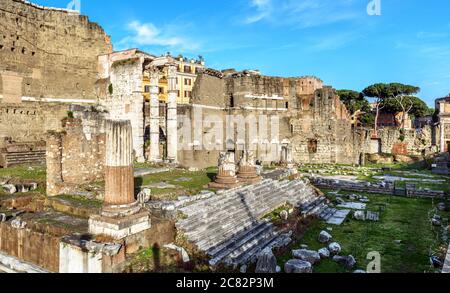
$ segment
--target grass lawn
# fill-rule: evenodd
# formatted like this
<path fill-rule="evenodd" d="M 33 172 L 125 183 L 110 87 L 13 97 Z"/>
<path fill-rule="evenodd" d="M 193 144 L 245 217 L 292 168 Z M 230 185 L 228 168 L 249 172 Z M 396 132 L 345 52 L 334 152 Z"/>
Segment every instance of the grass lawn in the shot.
<path fill-rule="evenodd" d="M 384 206 L 379 222 L 363 222 L 352 219 L 350 214 L 341 226 L 329 225 L 322 221 L 317 220 L 307 230 L 303 238 L 294 245 L 294 249 L 298 249 L 301 244 L 306 244 L 310 249 L 317 250 L 326 246 L 316 241 L 320 231 L 328 227 L 332 228 L 333 241 L 340 243 L 343 250 L 341 255 L 353 255 L 357 261 L 356 268 L 365 269 L 370 261 L 366 259 L 368 252 L 377 251 L 381 254 L 381 270 L 385 273 L 420 273 L 434 271 L 430 268 L 429 259 L 430 254 L 436 252 L 443 243 L 439 234 L 439 229 L 431 226 L 430 219 L 434 213 L 432 200 L 424 199 L 416 199 L 365 194 L 371 200 L 366 209 L 373 211 L 379 211 Z M 323 273 L 346 272 L 344 268 L 331 260 L 324 260 L 314 267 L 314 272 Z M 279 265 L 283 267 L 285 262 L 292 258 L 290 251 L 278 259 Z M 439 213 L 445 218 L 449 217 L 450 213 Z M 401 244 L 397 244 L 394 240 L 402 240 Z M 339 194 L 346 194 L 344 191 Z"/>
<path fill-rule="evenodd" d="M 207 186 L 213 179 L 217 172 L 217 168 L 210 168 L 205 170 L 194 172 L 190 172 L 185 170 L 177 169 L 167 172 L 143 176 L 135 179 L 136 186 L 144 186 L 162 182 L 176 186 L 176 188 L 163 189 L 155 188 L 151 188 L 153 195 L 158 195 L 162 197 L 167 196 L 167 199 L 174 199 L 180 195 L 195 195 L 204 189 L 208 189 Z M 190 180 L 178 180 L 182 178 L 188 179 Z"/>
<path fill-rule="evenodd" d="M 45 183 L 46 177 L 46 167 L 44 166 L 17 166 L 19 167 L 4 168 L 6 169 L 0 168 L 0 178 L 10 179 L 12 178 L 16 178 L 29 180 L 44 181 Z"/>

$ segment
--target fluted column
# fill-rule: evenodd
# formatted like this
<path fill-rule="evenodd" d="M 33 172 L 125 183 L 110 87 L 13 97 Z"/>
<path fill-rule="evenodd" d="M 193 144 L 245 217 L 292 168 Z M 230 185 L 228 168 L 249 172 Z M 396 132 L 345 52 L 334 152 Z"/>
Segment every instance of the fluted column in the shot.
<path fill-rule="evenodd" d="M 177 154 L 178 148 L 177 141 L 178 137 L 177 132 L 177 82 L 176 84 L 177 79 L 176 70 L 177 72 L 176 64 L 172 63 L 168 65 L 168 92 L 167 115 L 167 160 L 176 164 L 177 160 Z"/>
<path fill-rule="evenodd" d="M 157 162 L 161 160 L 159 148 L 159 133 L 160 135 L 159 126 L 159 119 L 160 121 L 159 112 L 159 70 L 156 68 L 151 68 L 150 73 L 150 162 Z"/>
<path fill-rule="evenodd" d="M 131 121 L 127 120 L 106 120 L 106 151 L 105 174 L 105 191 L 104 206 L 112 206 L 133 204 L 135 202 L 134 193 L 133 159 L 133 142 Z"/>

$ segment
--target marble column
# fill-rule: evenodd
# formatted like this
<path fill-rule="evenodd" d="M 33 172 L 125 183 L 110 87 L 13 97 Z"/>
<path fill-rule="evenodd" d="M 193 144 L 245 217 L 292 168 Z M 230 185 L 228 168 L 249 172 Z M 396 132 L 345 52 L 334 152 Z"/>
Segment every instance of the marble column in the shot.
<path fill-rule="evenodd" d="M 168 92 L 167 115 L 167 160 L 172 163 L 177 163 L 178 140 L 177 129 L 177 80 L 177 73 L 176 75 L 177 68 L 175 63 L 168 64 Z"/>
<path fill-rule="evenodd" d="M 100 215 L 92 215 L 89 220 L 89 232 L 92 234 L 101 234 L 110 236 L 116 239 L 122 239 L 126 237 L 143 231 L 151 227 L 150 217 L 148 212 L 142 211 L 138 201 L 135 200 L 134 193 L 133 154 L 133 142 L 131 121 L 127 120 L 107 120 L 105 124 L 106 130 L 106 147 L 105 170 L 105 193 L 103 207 Z"/>
<path fill-rule="evenodd" d="M 160 136 L 159 123 L 160 119 L 159 114 L 159 70 L 154 67 L 150 69 L 150 132 L 150 162 L 159 162 L 161 159 L 160 154 L 159 143 L 159 134 Z"/>
<path fill-rule="evenodd" d="M 440 152 L 444 152 L 445 150 L 445 122 L 443 118 L 441 118 L 440 127 Z"/>
<path fill-rule="evenodd" d="M 109 216 L 126 215 L 132 214 L 139 211 L 134 196 L 133 154 L 133 143 L 131 122 L 128 120 L 107 120 L 105 125 L 106 129 L 106 150 L 105 173 L 105 190 L 104 205 L 101 213 Z"/>

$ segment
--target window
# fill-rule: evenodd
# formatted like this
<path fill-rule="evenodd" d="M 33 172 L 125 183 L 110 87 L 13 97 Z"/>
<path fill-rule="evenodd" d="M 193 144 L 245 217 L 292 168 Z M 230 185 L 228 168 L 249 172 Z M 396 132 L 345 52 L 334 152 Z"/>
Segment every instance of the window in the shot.
<path fill-rule="evenodd" d="M 287 101 L 285 104 L 285 108 L 288 109 L 289 107 L 289 103 Z"/>
<path fill-rule="evenodd" d="M 177 97 L 180 97 L 180 90 L 177 90 Z"/>
<path fill-rule="evenodd" d="M 192 79 L 187 78 L 185 79 L 184 80 L 184 85 L 192 86 L 190 85 L 192 85 Z"/>
<path fill-rule="evenodd" d="M 191 68 L 192 67 L 187 65 L 185 66 L 184 67 L 184 72 L 187 73 L 192 73 Z"/>
<path fill-rule="evenodd" d="M 164 94 L 164 88 L 163 87 L 159 87 L 159 92 L 160 94 Z"/>
<path fill-rule="evenodd" d="M 191 91 L 185 91 L 184 94 L 185 98 L 191 98 Z"/>
<path fill-rule="evenodd" d="M 144 89 L 145 94 L 146 93 L 149 93 L 150 91 L 150 86 L 148 85 L 146 85 Z"/>
<path fill-rule="evenodd" d="M 317 153 L 318 143 L 319 142 L 315 139 L 310 139 L 308 142 L 308 149 L 309 153 Z"/>
<path fill-rule="evenodd" d="M 196 67 L 195 69 L 195 73 L 197 74 L 201 73 L 201 68 L 200 67 Z"/>

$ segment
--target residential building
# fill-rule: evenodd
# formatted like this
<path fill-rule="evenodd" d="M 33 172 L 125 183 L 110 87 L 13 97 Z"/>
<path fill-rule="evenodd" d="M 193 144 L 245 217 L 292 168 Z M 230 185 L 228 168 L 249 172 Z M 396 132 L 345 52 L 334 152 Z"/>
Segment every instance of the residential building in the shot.
<path fill-rule="evenodd" d="M 188 59 L 180 55 L 174 59 L 177 66 L 177 87 L 178 93 L 177 100 L 177 104 L 188 104 L 192 95 L 192 91 L 198 74 L 204 70 L 205 66 L 205 62 L 200 58 L 200 60 Z M 167 72 L 163 70 L 160 74 L 159 85 L 159 98 L 160 102 L 167 103 L 168 97 L 168 93 Z M 150 97 L 150 81 L 148 73 L 144 75 L 143 85 L 144 89 L 143 91 L 146 101 L 149 101 Z"/>

